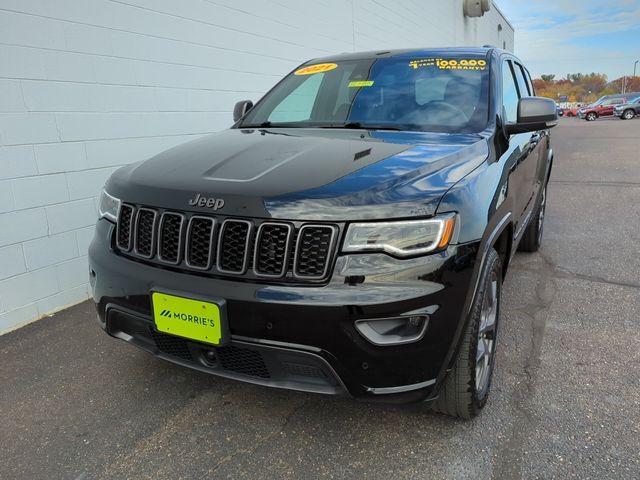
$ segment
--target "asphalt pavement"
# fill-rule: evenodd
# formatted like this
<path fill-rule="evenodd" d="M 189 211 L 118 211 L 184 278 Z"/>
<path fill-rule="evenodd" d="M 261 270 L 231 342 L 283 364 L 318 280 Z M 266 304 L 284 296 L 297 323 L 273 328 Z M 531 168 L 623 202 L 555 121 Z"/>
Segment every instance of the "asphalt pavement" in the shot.
<path fill-rule="evenodd" d="M 459 421 L 421 409 L 362 403 L 347 399 L 269 389 L 221 379 L 166 363 L 105 335 L 96 325 L 94 307 L 89 301 L 0 337 L 0 479 L 198 479 L 202 478 L 473 479 L 640 479 L 640 132 L 640 120 L 604 119 L 589 123 L 576 119 L 563 119 L 551 134 L 556 157 L 550 185 L 543 249 L 537 254 L 516 254 L 505 283 L 497 368 L 490 401 L 481 415 L 471 422 Z"/>

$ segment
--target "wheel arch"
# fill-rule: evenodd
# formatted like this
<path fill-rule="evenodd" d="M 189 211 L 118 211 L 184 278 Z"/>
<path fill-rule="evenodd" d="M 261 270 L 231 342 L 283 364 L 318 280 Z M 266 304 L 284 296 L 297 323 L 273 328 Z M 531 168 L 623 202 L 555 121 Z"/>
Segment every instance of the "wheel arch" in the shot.
<path fill-rule="evenodd" d="M 503 281 L 506 276 L 509 264 L 512 257 L 513 245 L 513 224 L 509 221 L 493 242 L 490 248 L 494 248 L 497 252 L 502 262 L 502 277 Z"/>

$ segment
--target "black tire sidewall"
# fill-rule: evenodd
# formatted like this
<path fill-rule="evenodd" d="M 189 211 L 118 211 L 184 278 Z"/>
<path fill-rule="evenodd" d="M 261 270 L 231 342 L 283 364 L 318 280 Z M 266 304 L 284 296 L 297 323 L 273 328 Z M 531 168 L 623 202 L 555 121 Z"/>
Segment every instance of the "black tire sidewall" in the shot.
<path fill-rule="evenodd" d="M 487 256 L 487 259 L 479 287 L 474 303 L 473 314 L 470 324 L 468 333 L 473 341 L 470 342 L 469 363 L 470 380 L 469 385 L 472 398 L 472 408 L 476 413 L 485 406 L 490 392 L 496 356 L 500 314 L 501 306 L 502 276 L 502 263 L 499 256 L 495 250 L 491 249 Z M 496 272 L 497 284 L 497 306 L 494 345 L 489 367 L 489 376 L 486 388 L 480 392 L 476 390 L 476 369 L 475 361 L 478 345 L 477 339 L 481 321 L 481 312 L 483 301 L 490 285 L 491 273 Z"/>

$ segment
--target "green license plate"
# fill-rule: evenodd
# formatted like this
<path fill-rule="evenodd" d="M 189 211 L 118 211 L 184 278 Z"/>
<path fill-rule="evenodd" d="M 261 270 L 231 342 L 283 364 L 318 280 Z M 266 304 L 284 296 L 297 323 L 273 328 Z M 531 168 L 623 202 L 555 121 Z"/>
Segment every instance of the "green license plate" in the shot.
<path fill-rule="evenodd" d="M 156 329 L 161 332 L 214 345 L 220 345 L 223 341 L 223 322 L 220 306 L 215 303 L 181 297 L 159 292 L 152 292 L 153 317 Z"/>

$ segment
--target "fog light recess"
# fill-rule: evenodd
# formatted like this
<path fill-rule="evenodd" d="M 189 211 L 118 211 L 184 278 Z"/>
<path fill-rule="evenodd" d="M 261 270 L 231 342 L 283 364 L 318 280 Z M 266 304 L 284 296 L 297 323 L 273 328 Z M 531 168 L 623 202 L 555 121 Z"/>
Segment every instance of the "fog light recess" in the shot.
<path fill-rule="evenodd" d="M 360 319 L 355 322 L 355 326 L 357 330 L 366 340 L 375 345 L 385 346 L 405 344 L 419 341 L 424 335 L 427 329 L 430 317 L 438 308 L 438 306 L 431 306 L 415 311 L 409 312 L 395 317 L 391 317 L 371 319 Z"/>

